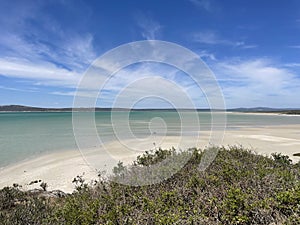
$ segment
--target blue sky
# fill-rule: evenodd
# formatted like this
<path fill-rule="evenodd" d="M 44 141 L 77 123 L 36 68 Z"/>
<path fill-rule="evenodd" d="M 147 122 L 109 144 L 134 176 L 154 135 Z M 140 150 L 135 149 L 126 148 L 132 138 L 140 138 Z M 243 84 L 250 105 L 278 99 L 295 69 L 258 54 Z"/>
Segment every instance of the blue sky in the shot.
<path fill-rule="evenodd" d="M 291 107 L 300 108 L 300 2 L 296 0 L 284 1 L 223 1 L 219 0 L 129 1 L 63 1 L 0 1 L 0 105 L 17 104 L 46 107 L 72 107 L 74 93 L 79 81 L 90 64 L 103 53 L 122 44 L 135 41 L 157 39 L 176 43 L 196 52 L 214 73 L 223 92 L 227 107 Z M 175 71 L 164 66 L 145 64 L 122 71 L 118 76 L 129 77 L 142 73 L 171 74 Z M 116 91 L 107 93 L 105 99 L 99 100 L 98 106 L 111 106 Z M 186 76 L 178 74 L 172 78 L 179 85 L 184 86 Z M 111 89 L 121 88 L 120 83 L 111 82 Z M 205 107 L 206 103 L 196 102 L 197 107 Z M 192 92 L 192 98 L 198 100 L 197 92 Z M 158 100 L 155 107 L 164 107 Z"/>

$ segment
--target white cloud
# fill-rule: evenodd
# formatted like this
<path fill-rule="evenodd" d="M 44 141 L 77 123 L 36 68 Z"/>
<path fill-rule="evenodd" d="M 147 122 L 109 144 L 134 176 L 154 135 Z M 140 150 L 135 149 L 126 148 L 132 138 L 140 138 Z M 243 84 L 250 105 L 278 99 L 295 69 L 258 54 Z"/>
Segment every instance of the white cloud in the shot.
<path fill-rule="evenodd" d="M 284 65 L 280 66 L 279 64 L 267 59 L 260 58 L 250 60 L 234 59 L 229 59 L 221 61 L 216 59 L 210 61 L 210 67 L 215 74 L 223 91 L 228 107 L 238 107 L 243 106 L 254 107 L 258 106 L 281 107 L 287 107 L 293 105 L 296 107 L 300 107 L 297 96 L 300 96 L 300 82 L 295 72 Z M 214 93 L 202 93 L 201 89 L 195 85 L 192 80 L 184 76 L 184 74 L 166 66 L 156 65 L 152 63 L 144 63 L 139 66 L 136 65 L 132 67 L 125 68 L 115 74 L 106 84 L 102 91 L 99 101 L 107 106 L 111 106 L 113 101 L 116 99 L 121 90 L 125 88 L 126 92 L 125 96 L 121 96 L 122 104 L 130 107 L 130 100 L 136 96 L 144 96 L 150 93 L 159 96 L 169 96 L 176 92 L 169 86 L 157 79 L 158 76 L 177 84 L 180 91 L 188 94 L 197 107 L 209 107 L 204 94 L 208 94 L 211 99 Z M 84 90 L 80 90 L 79 95 L 83 97 L 90 97 L 97 96 L 100 88 L 97 84 L 102 83 L 102 76 L 94 76 L 87 84 Z M 74 91 L 59 92 L 54 92 L 53 94 L 74 96 Z M 138 85 L 133 84 L 147 78 L 151 78 L 147 83 L 143 82 Z M 279 101 L 283 105 L 277 105 Z M 180 98 L 180 94 L 176 97 Z M 183 105 L 183 102 L 178 101 Z M 205 52 L 202 54 L 209 54 Z"/>
<path fill-rule="evenodd" d="M 262 59 L 254 59 L 256 60 L 242 61 L 238 60 L 227 63 L 228 62 L 223 62 L 218 65 L 229 77 L 234 78 L 238 77 L 246 80 L 250 82 L 257 82 L 258 84 L 271 85 L 274 89 L 274 85 L 280 87 L 286 83 L 285 81 L 290 81 L 296 76 L 289 71 L 289 70 L 272 65 L 268 60 Z M 291 82 L 287 82 L 288 85 Z"/>
<path fill-rule="evenodd" d="M 212 68 L 221 84 L 225 97 L 230 105 L 233 107 L 246 106 L 258 106 L 283 107 L 293 105 L 298 108 L 300 104 L 296 96 L 300 96 L 300 82 L 295 72 L 286 68 L 280 66 L 269 60 L 258 58 L 260 59 L 248 60 L 228 60 L 223 62 L 219 62 L 213 65 Z M 287 105 L 278 105 L 279 102 Z"/>
<path fill-rule="evenodd" d="M 29 3 L 24 5 L 20 3 L 9 12 L 2 13 L 10 13 L 9 17 L 10 21 L 4 19 L 5 15 L 1 15 L 0 24 L 2 28 L 0 38 L 0 75 L 8 77 L 15 77 L 27 79 L 32 82 L 32 85 L 57 85 L 61 87 L 76 87 L 81 75 L 91 62 L 97 57 L 93 45 L 93 36 L 89 33 L 78 33 L 70 29 L 67 31 L 62 29 L 60 25 L 55 18 L 49 17 L 48 13 L 41 10 L 43 3 L 37 4 L 33 4 Z M 33 20 L 37 23 L 32 23 Z"/>
<path fill-rule="evenodd" d="M 288 63 L 284 64 L 285 67 L 289 67 L 293 68 L 296 67 L 300 67 L 300 63 Z"/>
<path fill-rule="evenodd" d="M 11 87 L 7 87 L 7 86 L 0 85 L 0 89 L 9 90 L 13 91 L 28 92 L 36 92 L 36 90 L 29 89 L 27 88 L 28 89 L 23 89 Z"/>
<path fill-rule="evenodd" d="M 291 45 L 293 46 L 288 46 L 291 48 L 300 49 L 300 45 Z"/>
<path fill-rule="evenodd" d="M 83 70 L 96 58 L 96 54 L 93 48 L 93 37 L 90 33 L 79 35 L 81 34 L 73 35 L 65 34 L 65 38 L 56 42 L 52 42 L 47 40 L 35 40 L 37 41 L 27 40 L 21 36 L 23 34 L 13 33 L 7 33 L 0 37 L 0 47 L 6 50 L 5 51 L 0 58 L 2 57 L 11 56 L 16 58 L 25 59 L 32 61 L 36 61 L 36 60 L 61 64 L 76 70 Z"/>
<path fill-rule="evenodd" d="M 201 31 L 193 34 L 192 37 L 195 42 L 211 45 L 226 45 L 236 47 L 245 48 L 243 49 L 255 48 L 258 46 L 256 45 L 248 45 L 243 41 L 232 41 L 221 38 L 216 32 L 212 31 Z"/>
<path fill-rule="evenodd" d="M 150 17 L 140 13 L 136 15 L 136 20 L 138 25 L 141 29 L 142 30 L 141 33 L 144 38 L 148 40 L 153 40 L 157 39 L 161 32 L 162 28 L 161 24 L 154 20 Z"/>
<path fill-rule="evenodd" d="M 193 35 L 194 37 L 194 41 L 206 44 L 227 44 L 232 43 L 225 40 L 219 39 L 219 37 L 217 37 L 216 33 L 212 31 L 205 31 L 201 32 L 198 32 Z"/>
<path fill-rule="evenodd" d="M 101 103 L 111 107 L 113 103 L 116 99 L 120 99 L 117 107 L 131 107 L 131 100 L 139 96 L 143 96 L 145 97 L 150 95 L 168 99 L 172 102 L 177 104 L 177 107 L 187 107 L 188 102 L 183 99 L 182 94 L 183 93 L 190 98 L 197 107 L 207 107 L 206 100 L 203 95 L 200 88 L 196 86 L 194 81 L 182 72 L 175 68 L 164 64 L 152 63 L 142 63 L 137 65 L 133 65 L 125 68 L 119 71 L 111 77 L 103 77 L 101 73 L 90 76 L 81 87 L 77 95 L 81 97 L 92 99 L 97 99 Z M 73 91 L 56 91 L 51 94 L 61 95 L 74 96 L 75 92 Z M 152 108 L 157 100 L 153 100 L 147 101 L 148 106 L 144 104 L 145 107 L 151 107 L 150 101 L 153 103 Z M 104 88 L 101 85 L 106 81 Z M 176 85 L 176 91 L 174 88 Z"/>
<path fill-rule="evenodd" d="M 212 1 L 210 0 L 188 0 L 196 6 L 200 8 L 202 8 L 209 12 L 211 12 L 213 9 L 212 5 Z"/>
<path fill-rule="evenodd" d="M 32 62 L 25 59 L 15 58 L 0 58 L 0 73 L 8 77 L 14 77 L 33 80 L 33 82 L 38 82 L 36 81 L 44 82 L 46 81 L 48 85 L 55 85 L 52 82 L 61 86 L 75 86 L 79 80 L 81 76 L 80 74 L 75 72 L 69 71 L 63 68 L 60 68 L 53 64 L 48 62 L 42 61 L 38 61 Z"/>
<path fill-rule="evenodd" d="M 241 48 L 246 49 L 251 49 L 256 48 L 259 46 L 257 45 L 249 45 L 243 44 L 242 46 L 241 44 Z"/>
<path fill-rule="evenodd" d="M 197 54 L 202 58 L 207 58 L 211 60 L 215 61 L 216 59 L 215 55 L 212 53 L 206 52 L 208 51 L 202 50 L 204 51 L 201 51 Z"/>

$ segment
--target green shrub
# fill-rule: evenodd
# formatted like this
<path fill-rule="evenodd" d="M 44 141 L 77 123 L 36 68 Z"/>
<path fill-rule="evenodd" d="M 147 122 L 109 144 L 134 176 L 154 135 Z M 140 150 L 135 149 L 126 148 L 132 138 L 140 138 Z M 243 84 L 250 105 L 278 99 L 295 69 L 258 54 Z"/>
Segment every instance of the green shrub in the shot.
<path fill-rule="evenodd" d="M 204 171 L 199 171 L 198 167 L 204 152 L 195 148 L 182 152 L 172 149 L 168 150 L 156 149 L 139 156 L 132 166 L 125 167 L 121 161 L 113 170 L 115 178 L 127 175 L 129 179 L 135 180 L 135 173 L 142 169 L 161 162 L 171 157 L 175 164 L 178 160 L 190 158 L 184 167 L 163 182 L 145 186 L 129 186 L 110 181 L 101 176 L 98 182 L 92 186 L 87 184 L 82 176 L 77 176 L 73 181 L 76 188 L 73 193 L 64 197 L 48 197 L 42 196 L 38 193 L 21 191 L 19 186 L 7 187 L 0 190 L 0 224 L 299 224 L 300 212 L 300 168 L 298 164 L 292 164 L 288 157 L 280 154 L 273 154 L 272 158 L 261 156 L 239 146 L 233 146 L 226 148 L 220 148 L 217 156 L 213 163 Z M 173 164 L 162 164 L 163 171 L 167 172 L 172 171 Z"/>
<path fill-rule="evenodd" d="M 285 155 L 282 155 L 281 153 L 273 153 L 271 154 L 276 163 L 279 163 L 277 164 L 284 166 L 289 165 L 293 162 L 292 161 L 289 157 L 290 156 Z"/>

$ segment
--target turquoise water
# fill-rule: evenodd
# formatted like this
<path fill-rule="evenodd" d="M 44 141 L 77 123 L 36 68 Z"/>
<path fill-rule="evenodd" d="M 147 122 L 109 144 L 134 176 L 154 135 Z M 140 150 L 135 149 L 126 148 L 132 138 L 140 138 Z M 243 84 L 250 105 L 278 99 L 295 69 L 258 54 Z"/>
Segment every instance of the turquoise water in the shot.
<path fill-rule="evenodd" d="M 19 112 L 17 113 L 0 113 L 0 167 L 32 157 L 37 155 L 54 151 L 59 151 L 73 149 L 77 148 L 72 125 L 72 112 Z M 132 133 L 138 138 L 146 137 L 154 131 L 159 135 L 162 131 L 160 126 L 154 127 L 154 130 L 149 128 L 149 124 L 153 118 L 162 118 L 167 128 L 166 135 L 180 135 L 181 127 L 180 118 L 177 112 L 147 111 L 134 111 L 129 114 L 129 120 L 124 117 L 125 112 L 118 112 L 114 114 L 114 123 L 118 126 L 122 128 L 122 123 L 129 123 Z M 279 125 L 300 124 L 300 116 L 257 115 L 245 114 L 227 114 L 227 129 L 237 129 L 242 126 L 264 126 Z M 110 112 L 96 112 L 95 116 L 96 128 L 99 135 L 103 141 L 108 141 L 112 139 L 114 132 L 111 122 L 111 116 Z M 183 125 L 187 132 L 183 135 L 191 135 L 199 129 L 193 119 L 189 120 L 189 112 L 184 113 L 186 119 Z M 198 113 L 201 130 L 210 130 L 210 113 Z M 90 135 L 87 130 L 86 137 Z"/>

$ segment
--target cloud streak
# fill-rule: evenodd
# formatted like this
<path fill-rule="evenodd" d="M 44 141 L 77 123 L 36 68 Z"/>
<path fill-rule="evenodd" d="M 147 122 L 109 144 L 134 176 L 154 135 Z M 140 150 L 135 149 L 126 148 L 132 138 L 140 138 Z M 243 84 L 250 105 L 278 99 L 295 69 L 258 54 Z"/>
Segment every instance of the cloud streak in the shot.
<path fill-rule="evenodd" d="M 300 45 L 291 45 L 293 46 L 288 46 L 291 48 L 300 49 Z"/>
<path fill-rule="evenodd" d="M 192 37 L 193 41 L 196 42 L 209 45 L 225 45 L 234 47 L 238 47 L 246 49 L 255 48 L 258 46 L 256 45 L 248 45 L 243 41 L 232 41 L 221 38 L 216 32 L 212 31 L 201 31 L 193 34 Z"/>
<path fill-rule="evenodd" d="M 296 107 L 300 107 L 295 100 L 295 96 L 300 96 L 300 82 L 296 72 L 279 65 L 267 59 L 258 58 L 250 60 L 233 59 L 221 62 L 218 62 L 212 66 L 213 71 L 215 72 L 224 92 L 225 97 L 230 103 L 231 107 L 250 106 L 260 106 L 279 107 L 277 102 L 282 102 L 281 107 L 292 105 Z"/>
<path fill-rule="evenodd" d="M 55 81 L 56 84 L 60 83 L 61 86 L 76 86 L 77 83 L 81 76 L 80 74 L 72 71 L 66 70 L 67 69 L 57 67 L 56 65 L 51 63 L 42 61 L 38 62 L 32 62 L 27 60 L 16 58 L 0 58 L 0 73 L 5 75 L 7 77 L 13 77 L 32 80 L 33 82 L 40 81 L 48 81 L 48 85 L 51 85 L 51 81 Z"/>
<path fill-rule="evenodd" d="M 213 11 L 212 1 L 210 0 L 188 0 L 197 7 L 201 9 L 203 9 L 209 12 Z"/>
<path fill-rule="evenodd" d="M 30 2 L 20 10 L 21 5 L 19 4 L 11 10 L 9 18 L 13 18 L 8 23 L 2 18 L 0 24 L 2 27 L 0 38 L 0 75 L 7 77 L 29 79 L 33 85 L 37 84 L 54 85 L 71 87 L 76 87 L 78 81 L 84 71 L 92 61 L 96 58 L 96 54 L 93 44 L 93 36 L 89 33 L 80 33 L 70 30 L 67 31 L 62 29 L 60 24 L 52 17 L 45 12 L 41 10 L 43 3 L 35 4 Z M 1 17 L 9 16 L 4 13 Z M 44 13 L 43 17 L 38 16 L 42 13 Z"/>

